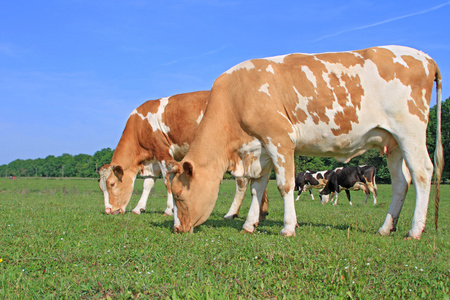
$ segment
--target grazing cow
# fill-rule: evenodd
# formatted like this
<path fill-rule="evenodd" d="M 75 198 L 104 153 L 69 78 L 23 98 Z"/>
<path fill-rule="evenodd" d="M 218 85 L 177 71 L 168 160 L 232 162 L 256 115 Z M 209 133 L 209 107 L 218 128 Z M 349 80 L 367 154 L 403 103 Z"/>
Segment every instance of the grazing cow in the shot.
<path fill-rule="evenodd" d="M 129 117 L 121 138 L 115 150 L 110 164 L 103 166 L 99 172 L 100 176 L 99 185 L 104 195 L 105 212 L 114 214 L 123 213 L 130 200 L 136 176 L 139 172 L 144 178 L 144 189 L 141 197 L 137 205 L 132 212 L 139 215 L 145 209 L 149 194 L 158 176 L 162 174 L 168 193 L 165 215 L 172 215 L 174 209 L 169 177 L 167 173 L 167 162 L 174 159 L 181 160 L 184 156 L 203 116 L 209 96 L 210 91 L 202 91 L 193 93 L 181 94 L 146 102 L 133 111 Z M 238 178 L 236 182 L 236 194 L 231 208 L 225 218 L 232 218 L 237 216 L 248 185 L 248 178 Z M 267 194 L 265 193 L 264 201 L 261 207 L 261 220 L 267 215 Z"/>
<path fill-rule="evenodd" d="M 335 200 L 333 204 L 337 206 L 338 195 L 341 191 L 345 190 L 349 204 L 352 205 L 350 194 L 349 190 L 355 191 L 362 190 L 366 195 L 365 203 L 367 203 L 369 194 L 372 192 L 374 199 L 374 204 L 376 204 L 377 188 L 375 178 L 376 169 L 372 166 L 361 166 L 357 167 L 345 167 L 336 169 L 329 174 L 329 179 L 321 192 L 320 191 L 321 204 L 325 204 L 329 202 L 329 200 L 334 198 Z"/>
<path fill-rule="evenodd" d="M 301 172 L 296 176 L 295 181 L 295 186 L 294 190 L 298 190 L 298 195 L 295 201 L 298 201 L 302 192 L 309 191 L 312 201 L 314 198 L 312 191 L 313 188 L 318 189 L 322 189 L 326 184 L 330 175 L 332 174 L 333 170 L 327 170 L 325 171 L 305 171 Z"/>
<path fill-rule="evenodd" d="M 338 194 L 343 190 L 345 190 L 350 205 L 352 205 L 350 194 L 350 190 L 356 191 L 361 190 L 365 191 L 368 190 L 366 186 L 366 181 L 359 167 L 355 166 L 356 167 L 345 167 L 338 170 L 332 172 L 323 190 L 319 193 L 321 200 L 321 204 L 328 203 L 329 199 L 335 197 L 334 205 L 336 205 L 338 200 Z"/>
<path fill-rule="evenodd" d="M 335 157 L 338 161 L 347 162 L 371 148 L 378 148 L 380 152 L 386 154 L 392 180 L 393 193 L 391 205 L 384 223 L 377 232 L 382 235 L 388 235 L 395 230 L 404 199 L 409 186 L 412 180 L 416 193 L 416 205 L 409 236 L 419 240 L 425 227 L 433 169 L 426 147 L 426 132 L 433 84 L 436 80 L 438 118 L 437 122 L 435 164 L 436 183 L 439 183 L 443 162 L 440 122 L 442 87 L 440 73 L 436 62 L 421 51 L 401 46 L 387 46 L 347 52 L 314 54 L 293 54 L 246 61 L 228 70 L 214 82 L 206 112 L 188 152 L 181 162 L 171 161 L 171 170 L 175 175 L 172 181 L 172 190 L 177 207 L 180 224 L 173 227 L 176 232 L 192 232 L 194 227 L 208 219 L 217 199 L 219 187 L 223 175 L 228 169 L 235 176 L 251 177 L 252 204 L 243 227 L 244 232 L 253 232 L 258 220 L 258 205 L 268 181 L 270 170 L 274 167 L 278 189 L 284 201 L 284 226 L 280 234 L 288 236 L 294 235 L 297 221 L 294 203 L 295 173 L 294 155 Z M 441 188 L 436 184 L 437 192 Z"/>

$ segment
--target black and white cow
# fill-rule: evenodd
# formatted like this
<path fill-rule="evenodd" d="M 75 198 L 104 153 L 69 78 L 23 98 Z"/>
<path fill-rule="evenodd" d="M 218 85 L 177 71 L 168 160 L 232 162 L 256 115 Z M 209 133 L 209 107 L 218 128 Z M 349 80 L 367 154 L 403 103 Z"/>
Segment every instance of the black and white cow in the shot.
<path fill-rule="evenodd" d="M 309 192 L 313 201 L 314 197 L 312 191 L 313 188 L 318 189 L 322 189 L 326 184 L 329 177 L 333 172 L 333 170 L 326 170 L 324 171 L 305 171 L 301 172 L 296 176 L 295 183 L 295 190 L 298 190 L 298 195 L 295 201 L 298 201 L 302 192 L 310 191 Z"/>
<path fill-rule="evenodd" d="M 335 197 L 334 205 L 336 205 L 338 200 L 338 195 L 340 191 L 345 190 L 349 201 L 349 204 L 352 205 L 350 194 L 350 190 L 356 191 L 359 190 L 363 190 L 367 194 L 369 190 L 366 184 L 366 180 L 363 174 L 362 168 L 358 166 L 353 166 L 351 167 L 344 167 L 340 169 L 333 171 L 328 180 L 323 190 L 319 193 L 321 201 L 321 204 L 326 204 L 331 198 Z"/>

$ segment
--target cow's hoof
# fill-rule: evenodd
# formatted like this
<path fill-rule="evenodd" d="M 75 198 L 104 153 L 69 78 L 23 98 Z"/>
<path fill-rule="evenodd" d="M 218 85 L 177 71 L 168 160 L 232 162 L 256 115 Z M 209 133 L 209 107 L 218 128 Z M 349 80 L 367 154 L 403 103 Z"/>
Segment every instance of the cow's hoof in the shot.
<path fill-rule="evenodd" d="M 255 229 L 258 225 L 258 223 L 254 223 L 256 224 L 253 224 L 253 226 L 249 225 L 251 226 L 245 226 L 245 223 L 242 230 L 243 233 L 252 233 L 256 230 Z"/>
<path fill-rule="evenodd" d="M 389 236 L 391 232 L 397 231 L 396 230 L 396 228 L 394 228 L 390 230 L 385 230 L 381 228 L 377 231 L 377 235 L 385 236 Z"/>
<path fill-rule="evenodd" d="M 412 236 L 406 235 L 408 236 L 405 236 L 404 240 L 420 240 L 421 238 L 421 236 Z"/>
<path fill-rule="evenodd" d="M 411 230 L 409 230 L 408 235 L 407 233 L 406 239 L 411 239 L 420 240 L 421 238 L 421 234 L 425 231 L 425 227 L 423 230 L 414 231 L 414 232 Z"/>
<path fill-rule="evenodd" d="M 245 230 L 247 229 L 242 229 L 241 234 L 252 234 L 253 232 L 254 231 Z"/>
<path fill-rule="evenodd" d="M 232 215 L 228 215 L 224 216 L 224 219 L 230 220 L 234 219 L 238 217 L 238 214 L 234 214 Z"/>
<path fill-rule="evenodd" d="M 295 235 L 295 230 L 291 230 L 283 229 L 280 233 L 280 235 L 287 237 L 295 236 L 296 234 Z"/>
<path fill-rule="evenodd" d="M 163 214 L 163 216 L 173 216 L 173 211 L 171 210 L 167 210 L 166 208 L 166 210 Z"/>

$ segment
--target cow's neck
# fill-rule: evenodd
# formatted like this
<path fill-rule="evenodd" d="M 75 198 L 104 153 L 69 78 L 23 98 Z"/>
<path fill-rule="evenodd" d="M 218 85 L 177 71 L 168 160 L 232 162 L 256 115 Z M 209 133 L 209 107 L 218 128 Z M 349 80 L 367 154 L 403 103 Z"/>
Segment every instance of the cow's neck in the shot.
<path fill-rule="evenodd" d="M 138 135 L 136 134 L 136 130 L 134 125 L 128 122 L 123 134 L 115 150 L 111 161 L 111 165 L 119 165 L 126 171 L 130 171 L 135 174 L 139 172 L 141 168 L 141 162 L 148 159 L 149 153 L 146 149 L 144 149 L 138 139 Z"/>
<path fill-rule="evenodd" d="M 198 129 L 194 140 L 190 146 L 189 150 L 184 160 L 189 160 L 195 162 L 197 168 L 206 169 L 213 176 L 222 179 L 224 173 L 229 170 L 234 158 L 237 154 L 242 137 L 242 130 L 237 122 L 229 121 L 233 118 L 227 117 L 226 111 L 219 108 L 220 113 L 216 114 L 208 114 L 214 118 L 206 116 L 203 119 Z M 214 108 L 208 106 L 208 110 Z"/>

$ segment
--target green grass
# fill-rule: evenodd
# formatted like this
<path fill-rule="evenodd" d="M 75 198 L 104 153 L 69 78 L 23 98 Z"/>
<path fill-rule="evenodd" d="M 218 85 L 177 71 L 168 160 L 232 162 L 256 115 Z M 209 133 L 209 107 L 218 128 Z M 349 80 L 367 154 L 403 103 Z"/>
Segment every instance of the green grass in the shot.
<path fill-rule="evenodd" d="M 449 299 L 450 287 L 450 186 L 442 186 L 439 231 L 434 230 L 434 208 L 430 202 L 428 229 L 419 241 L 403 239 L 411 224 L 414 205 L 414 190 L 410 189 L 398 225 L 398 230 L 388 237 L 376 236 L 376 231 L 384 221 L 390 203 L 391 189 L 389 185 L 379 185 L 379 205 L 364 205 L 364 193 L 352 192 L 353 207 L 349 206 L 343 193 L 338 206 L 321 205 L 304 194 L 296 204 L 299 226 L 296 237 L 286 238 L 278 235 L 283 225 L 283 205 L 274 182 L 269 182 L 270 213 L 266 221 L 261 223 L 256 233 L 249 235 L 240 233 L 250 202 L 248 193 L 239 218 L 232 220 L 222 220 L 234 195 L 234 181 L 226 181 L 222 184 L 218 201 L 210 219 L 191 234 L 172 234 L 173 218 L 161 216 L 165 208 L 166 194 L 162 181 L 158 181 L 149 199 L 146 213 L 139 216 L 128 213 L 116 216 L 104 215 L 103 200 L 96 180 L 69 179 L 63 180 L 29 179 L 11 180 L 1 178 L 0 184 L 0 299 L 50 299 L 54 298 L 87 299 L 332 299 Z M 128 211 L 136 205 L 142 190 L 142 180 L 138 180 Z"/>

